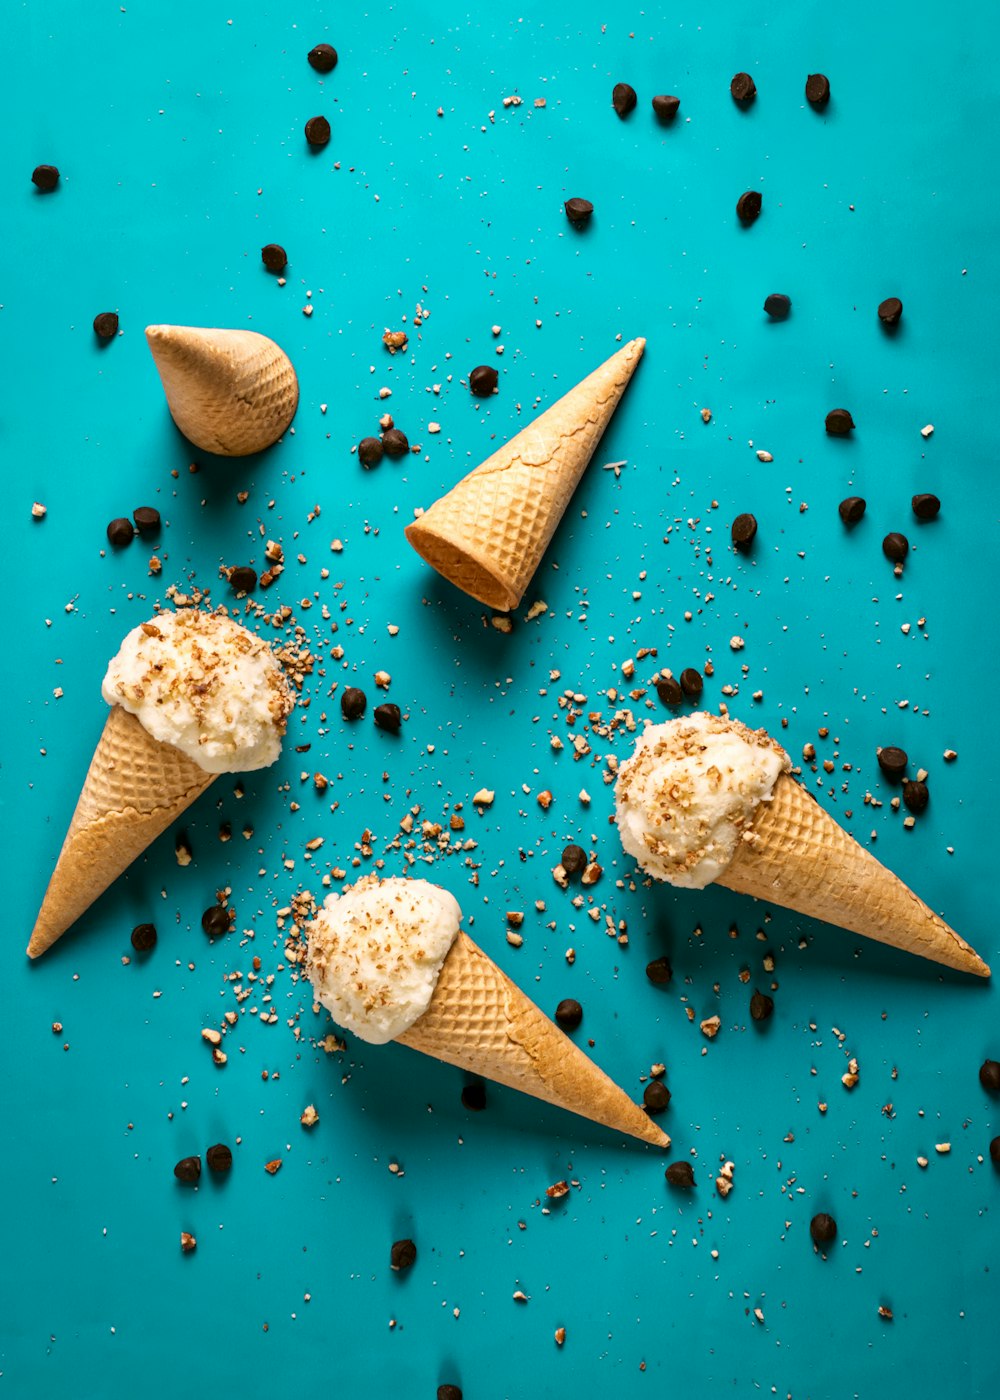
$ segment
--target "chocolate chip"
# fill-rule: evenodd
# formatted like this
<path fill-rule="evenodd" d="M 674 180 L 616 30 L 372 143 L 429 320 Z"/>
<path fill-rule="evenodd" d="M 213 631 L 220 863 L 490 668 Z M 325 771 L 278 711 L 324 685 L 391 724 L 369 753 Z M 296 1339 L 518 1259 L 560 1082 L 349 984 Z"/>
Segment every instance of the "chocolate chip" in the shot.
<path fill-rule="evenodd" d="M 261 257 L 264 265 L 270 272 L 281 273 L 287 265 L 287 256 L 286 251 L 282 245 L 275 243 L 270 243 L 261 248 Z"/>
<path fill-rule="evenodd" d="M 679 97 L 670 95 L 655 95 L 652 99 L 652 106 L 655 114 L 662 122 L 669 122 L 674 119 L 679 109 L 680 103 Z"/>
<path fill-rule="evenodd" d="M 941 502 L 937 496 L 929 493 L 923 493 L 912 496 L 911 507 L 915 516 L 920 520 L 927 521 L 935 519 L 940 512 Z"/>
<path fill-rule="evenodd" d="M 469 387 L 471 392 L 478 397 L 490 397 L 498 387 L 498 371 L 491 366 L 480 365 L 473 368 L 469 375 Z"/>
<path fill-rule="evenodd" d="M 342 693 L 340 701 L 342 715 L 347 720 L 355 720 L 363 716 L 367 705 L 367 699 L 365 693 L 358 687 L 347 687 Z"/>
<path fill-rule="evenodd" d="M 909 544 L 907 538 L 899 532 L 891 532 L 885 536 L 882 542 L 882 552 L 891 561 L 895 563 L 903 563 L 909 551 Z"/>
<path fill-rule="evenodd" d="M 119 318 L 116 312 L 103 312 L 94 317 L 93 330 L 98 337 L 103 340 L 110 340 L 117 335 L 119 327 Z"/>
<path fill-rule="evenodd" d="M 197 1156 L 189 1156 L 178 1161 L 173 1169 L 175 1177 L 179 1180 L 188 1184 L 194 1184 L 199 1180 L 201 1173 L 201 1158 Z"/>
<path fill-rule="evenodd" d="M 836 1222 L 833 1217 L 826 1213 L 818 1213 L 811 1219 L 809 1228 L 811 1237 L 817 1246 L 831 1243 L 836 1239 L 838 1234 Z"/>
<path fill-rule="evenodd" d="M 565 201 L 564 207 L 567 219 L 575 225 L 582 226 L 589 222 L 594 208 L 591 201 L 578 197 L 573 197 Z"/>
<path fill-rule="evenodd" d="M 676 1162 L 667 1167 L 665 1177 L 668 1184 L 674 1187 L 686 1189 L 693 1188 L 695 1183 L 693 1168 L 689 1162 Z"/>
<path fill-rule="evenodd" d="M 614 86 L 612 96 L 612 104 L 618 116 L 623 119 L 633 111 L 637 104 L 637 95 L 634 89 L 628 84 L 619 82 Z"/>
<path fill-rule="evenodd" d="M 991 1140 L 989 1147 L 989 1153 L 992 1161 L 995 1165 L 1000 1166 L 1000 1135 Z"/>
<path fill-rule="evenodd" d="M 256 571 L 251 566 L 236 566 L 231 569 L 228 582 L 235 593 L 248 593 L 253 591 L 256 587 L 258 579 Z"/>
<path fill-rule="evenodd" d="M 669 958 L 664 955 L 649 962 L 645 969 L 648 980 L 655 985 L 662 986 L 669 984 L 673 976 L 672 966 Z"/>
<path fill-rule="evenodd" d="M 991 1092 L 1000 1092 L 1000 1062 L 987 1058 L 979 1069 L 979 1079 L 983 1088 Z"/>
<path fill-rule="evenodd" d="M 222 1173 L 230 1170 L 233 1162 L 233 1156 L 230 1148 L 226 1144 L 218 1143 L 208 1148 L 205 1155 L 207 1164 L 210 1170 L 216 1173 Z"/>
<path fill-rule="evenodd" d="M 374 724 L 381 729 L 391 733 L 398 733 L 401 726 L 402 718 L 399 706 L 393 703 L 388 702 L 377 705 L 373 713 Z"/>
<path fill-rule="evenodd" d="M 136 527 L 141 535 L 150 535 L 158 531 L 161 526 L 161 517 L 159 512 L 155 507 L 141 506 L 133 509 L 133 518 Z"/>
<path fill-rule="evenodd" d="M 914 814 L 919 814 L 926 810 L 929 802 L 929 791 L 926 784 L 919 780 L 913 780 L 903 782 L 903 802 L 907 809 Z"/>
<path fill-rule="evenodd" d="M 329 121 L 322 115 L 310 118 L 305 125 L 305 135 L 308 143 L 315 147 L 322 147 L 329 143 L 331 132 Z"/>
<path fill-rule="evenodd" d="M 866 502 L 864 498 L 853 496 L 841 501 L 838 507 L 840 517 L 845 525 L 856 524 L 864 516 L 866 508 Z"/>
<path fill-rule="evenodd" d="M 110 521 L 106 529 L 107 538 L 114 548 L 121 548 L 132 542 L 135 532 L 132 522 L 126 518 L 120 517 Z"/>
<path fill-rule="evenodd" d="M 394 428 L 385 431 L 382 435 L 382 445 L 385 452 L 390 458 L 398 458 L 404 456 L 409 450 L 408 438 L 401 430 Z"/>
<path fill-rule="evenodd" d="M 464 1107 L 468 1110 L 474 1112 L 482 1112 L 486 1106 L 486 1090 L 483 1081 L 476 1081 L 464 1086 L 461 1092 L 461 1100 Z"/>
<path fill-rule="evenodd" d="M 201 918 L 201 926 L 206 935 L 213 937 L 221 936 L 230 932 L 231 924 L 229 912 L 224 906 L 217 904 L 205 910 Z"/>
<path fill-rule="evenodd" d="M 827 434 L 834 436 L 846 436 L 856 427 L 850 412 L 842 407 L 831 411 L 826 415 L 825 426 Z"/>
<path fill-rule="evenodd" d="M 644 1089 L 643 1102 L 647 1112 L 651 1115 L 656 1115 L 666 1110 L 671 1100 L 671 1092 L 661 1080 L 655 1079 L 649 1082 Z"/>
<path fill-rule="evenodd" d="M 151 923 L 143 923 L 134 927 L 131 934 L 131 944 L 137 952 L 147 952 L 152 950 L 157 941 L 157 932 L 155 926 Z"/>
<path fill-rule="evenodd" d="M 830 97 L 830 82 L 824 74 L 808 74 L 805 89 L 805 95 L 808 102 L 815 107 L 826 107 Z"/>
<path fill-rule="evenodd" d="M 587 854 L 583 848 L 576 844 L 568 844 L 563 850 L 560 863 L 568 875 L 581 873 L 587 866 Z"/>
<path fill-rule="evenodd" d="M 444 1384 L 437 1387 L 437 1393 L 436 1400 L 463 1400 L 463 1391 L 457 1386 L 449 1384 Z"/>
<path fill-rule="evenodd" d="M 396 1241 L 392 1244 L 390 1254 L 390 1265 L 393 1270 L 398 1271 L 409 1269 L 415 1261 L 417 1256 L 417 1249 L 413 1240 L 406 1239 Z"/>
<path fill-rule="evenodd" d="M 377 438 L 373 436 L 367 436 L 358 443 L 358 456 L 360 461 L 365 468 L 370 469 L 378 465 L 382 461 L 384 450 L 383 443 Z"/>
<path fill-rule="evenodd" d="M 702 695 L 704 682 L 701 673 L 693 668 L 686 668 L 681 673 L 679 679 L 681 687 L 686 697 L 691 700 L 696 700 Z"/>
<path fill-rule="evenodd" d="M 43 164 L 35 167 L 30 178 L 39 191 L 45 193 L 52 192 L 57 186 L 60 176 L 58 168 L 51 165 Z"/>
<path fill-rule="evenodd" d="M 739 218 L 744 224 L 749 224 L 755 221 L 759 217 L 762 207 L 762 194 L 758 191 L 749 190 L 743 193 L 739 198 L 736 205 L 736 211 Z"/>
<path fill-rule="evenodd" d="M 884 775 L 892 781 L 899 781 L 903 776 L 906 770 L 908 762 L 907 753 L 900 748 L 893 746 L 884 746 L 877 750 L 877 760 L 880 768 Z"/>
<path fill-rule="evenodd" d="M 773 1015 L 774 1007 L 774 1002 L 772 997 L 755 989 L 751 997 L 750 1004 L 750 1013 L 753 1020 L 759 1022 L 767 1020 Z"/>
<path fill-rule="evenodd" d="M 662 703 L 670 707 L 676 707 L 683 703 L 684 696 L 680 685 L 674 677 L 661 677 L 656 683 L 656 689 L 658 697 Z"/>
<path fill-rule="evenodd" d="M 877 313 L 879 320 L 886 326 L 896 326 L 900 321 L 903 310 L 903 305 L 900 299 L 896 297 L 891 297 L 882 301 L 878 306 Z"/>
<path fill-rule="evenodd" d="M 554 1019 L 561 1028 L 568 1031 L 577 1029 L 583 1020 L 583 1009 L 579 1002 L 573 999 L 563 999 L 557 1006 L 554 1015 Z"/>
<path fill-rule="evenodd" d="M 321 73 L 329 73 L 337 66 L 338 56 L 336 49 L 328 43 L 322 43 L 317 45 L 308 52 L 307 61 L 314 70 Z"/>
<path fill-rule="evenodd" d="M 748 551 L 756 535 L 758 526 L 756 519 L 751 513 L 742 513 L 735 518 L 731 527 L 732 542 L 738 550 Z"/>
<path fill-rule="evenodd" d="M 733 98 L 738 104 L 749 104 L 754 100 L 757 90 L 753 79 L 747 72 L 738 72 L 732 79 L 730 85 L 730 91 Z"/>
<path fill-rule="evenodd" d="M 787 319 L 791 310 L 791 300 L 787 295 L 779 293 L 772 293 L 767 296 L 764 303 L 764 310 L 772 319 L 779 320 Z"/>

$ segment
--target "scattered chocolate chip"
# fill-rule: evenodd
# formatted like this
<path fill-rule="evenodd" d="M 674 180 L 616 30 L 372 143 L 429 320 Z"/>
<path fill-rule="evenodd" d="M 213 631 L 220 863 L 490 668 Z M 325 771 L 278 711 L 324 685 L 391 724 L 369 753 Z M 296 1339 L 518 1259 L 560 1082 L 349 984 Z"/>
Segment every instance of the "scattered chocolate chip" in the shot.
<path fill-rule="evenodd" d="M 837 1225 L 833 1217 L 826 1213 L 818 1213 L 811 1219 L 809 1228 L 811 1237 L 816 1245 L 829 1244 L 837 1238 Z"/>
<path fill-rule="evenodd" d="M 884 746 L 877 750 L 877 759 L 880 769 L 886 777 L 893 781 L 901 780 L 906 770 L 908 762 L 907 753 L 900 748 L 893 746 Z"/>
<path fill-rule="evenodd" d="M 216 1173 L 228 1172 L 232 1168 L 233 1158 L 231 1149 L 226 1144 L 218 1143 L 208 1148 L 205 1155 L 207 1164 L 210 1170 Z"/>
<path fill-rule="evenodd" d="M 767 296 L 764 303 L 764 310 L 772 319 L 779 320 L 787 319 L 791 310 L 791 300 L 787 295 L 779 293 L 772 293 Z"/>
<path fill-rule="evenodd" d="M 591 201 L 578 197 L 573 197 L 565 201 L 564 207 L 567 218 L 570 222 L 576 225 L 583 225 L 589 222 L 594 208 Z"/>
<path fill-rule="evenodd" d="M 184 1183 L 193 1184 L 199 1180 L 201 1173 L 201 1158 L 197 1156 L 189 1156 L 178 1161 L 173 1169 L 175 1177 Z"/>
<path fill-rule="evenodd" d="M 903 310 L 903 305 L 900 299 L 896 297 L 891 297 L 882 301 L 878 306 L 877 313 L 879 319 L 885 326 L 896 326 L 900 321 Z"/>
<path fill-rule="evenodd" d="M 979 1069 L 979 1079 L 983 1088 L 991 1092 L 1000 1092 L 1000 1062 L 987 1058 Z"/>
<path fill-rule="evenodd" d="M 286 251 L 282 245 L 275 243 L 270 243 L 261 248 L 261 257 L 264 265 L 270 272 L 281 273 L 287 265 L 287 256 Z"/>
<path fill-rule="evenodd" d="M 340 704 L 343 717 L 347 720 L 356 720 L 364 715 L 367 704 L 366 694 L 358 687 L 347 687 L 341 695 Z"/>
<path fill-rule="evenodd" d="M 993 1163 L 1000 1166 L 1000 1135 L 991 1140 L 989 1147 L 990 1156 Z"/>
<path fill-rule="evenodd" d="M 751 997 L 750 1004 L 750 1013 L 753 1020 L 759 1022 L 767 1020 L 773 1015 L 774 1007 L 774 1002 L 772 997 L 755 989 Z"/>
<path fill-rule="evenodd" d="M 681 673 L 679 679 L 681 687 L 686 697 L 691 700 L 696 700 L 702 695 L 704 682 L 701 673 L 693 668 L 686 668 Z"/>
<path fill-rule="evenodd" d="M 841 501 L 838 507 L 839 515 L 845 525 L 856 524 L 864 516 L 866 508 L 866 502 L 864 498 L 853 496 Z"/>
<path fill-rule="evenodd" d="M 253 591 L 256 587 L 258 579 L 256 571 L 251 566 L 237 566 L 231 569 L 228 582 L 235 593 L 248 593 Z"/>
<path fill-rule="evenodd" d="M 329 143 L 331 135 L 331 130 L 329 122 L 324 116 L 316 116 L 309 119 L 305 125 L 305 135 L 308 143 L 315 147 L 322 147 Z"/>
<path fill-rule="evenodd" d="M 568 1031 L 577 1029 L 583 1020 L 583 1009 L 579 1002 L 573 999 L 563 999 L 557 1006 L 554 1015 L 554 1019 L 561 1028 Z"/>
<path fill-rule="evenodd" d="M 648 980 L 655 985 L 662 986 L 669 984 L 673 976 L 672 966 L 669 958 L 664 955 L 649 962 L 645 969 Z"/>
<path fill-rule="evenodd" d="M 756 535 L 758 527 L 756 519 L 751 513 L 742 513 L 735 518 L 731 527 L 732 540 L 735 547 L 742 551 L 748 551 Z"/>
<path fill-rule="evenodd" d="M 909 546 L 907 538 L 899 532 L 891 532 L 885 536 L 882 542 L 882 552 L 891 561 L 895 563 L 902 563 L 908 554 Z"/>
<path fill-rule="evenodd" d="M 328 43 L 322 43 L 317 45 L 308 52 L 307 59 L 310 66 L 316 71 L 322 73 L 329 73 L 337 66 L 338 56 L 336 49 Z"/>
<path fill-rule="evenodd" d="M 206 935 L 213 937 L 221 936 L 228 933 L 231 927 L 229 912 L 224 906 L 217 904 L 205 910 L 201 918 L 201 926 Z"/>
<path fill-rule="evenodd" d="M 392 1269 L 396 1271 L 407 1270 L 413 1265 L 417 1256 L 417 1249 L 413 1240 L 406 1239 L 396 1241 L 392 1244 L 390 1254 L 390 1264 Z"/>
<path fill-rule="evenodd" d="M 399 706 L 390 702 L 377 705 L 373 713 L 374 725 L 385 731 L 392 733 L 398 733 L 401 726 L 402 718 Z"/>
<path fill-rule="evenodd" d="M 684 695 L 680 685 L 674 677 L 661 677 L 656 683 L 656 689 L 658 697 L 662 703 L 670 707 L 676 707 L 683 703 Z"/>
<path fill-rule="evenodd" d="M 469 387 L 471 392 L 478 397 L 490 397 L 498 387 L 498 371 L 491 366 L 480 365 L 473 368 L 469 375 Z"/>
<path fill-rule="evenodd" d="M 150 952 L 157 942 L 157 932 L 155 926 L 151 923 L 143 923 L 134 927 L 131 934 L 131 945 L 138 952 Z"/>
<path fill-rule="evenodd" d="M 457 1386 L 449 1384 L 444 1384 L 437 1387 L 437 1393 L 436 1400 L 463 1400 L 463 1391 Z"/>
<path fill-rule="evenodd" d="M 736 205 L 736 211 L 739 218 L 744 224 L 749 224 L 755 221 L 759 217 L 762 207 L 762 194 L 758 191 L 749 190 L 743 193 L 739 198 Z"/>
<path fill-rule="evenodd" d="M 754 100 L 757 90 L 753 79 L 747 72 L 738 72 L 732 79 L 730 85 L 731 95 L 736 102 L 742 104 L 749 104 Z"/>
<path fill-rule="evenodd" d="M 58 168 L 51 165 L 43 164 L 35 167 L 30 178 L 39 191 L 45 193 L 52 192 L 57 186 L 60 176 Z"/>
<path fill-rule="evenodd" d="M 668 122 L 673 120 L 679 110 L 680 102 L 679 96 L 665 95 L 655 95 L 652 99 L 652 106 L 655 114 L 661 121 Z"/>
<path fill-rule="evenodd" d="M 161 517 L 159 512 L 155 507 L 141 506 L 133 509 L 133 519 L 137 530 L 143 535 L 150 535 L 158 531 L 161 526 Z"/>
<path fill-rule="evenodd" d="M 903 782 L 903 801 L 908 810 L 915 814 L 919 814 L 926 810 L 929 802 L 929 791 L 926 784 L 919 780 L 913 780 Z"/>
<path fill-rule="evenodd" d="M 461 1100 L 464 1107 L 468 1110 L 474 1112 L 482 1112 L 486 1106 L 486 1090 L 483 1081 L 476 1081 L 464 1086 L 461 1092 Z"/>
<path fill-rule="evenodd" d="M 834 436 L 846 436 L 856 427 L 851 414 L 847 409 L 839 408 L 831 411 L 826 415 L 825 426 L 827 434 Z"/>
<path fill-rule="evenodd" d="M 693 1168 L 689 1162 L 676 1162 L 667 1167 L 665 1174 L 666 1181 L 672 1186 L 687 1189 L 693 1188 L 695 1183 Z"/>
<path fill-rule="evenodd" d="M 119 319 L 116 312 L 103 312 L 94 317 L 93 329 L 98 338 L 109 341 L 117 335 L 119 327 Z"/>
<path fill-rule="evenodd" d="M 940 512 L 941 502 L 937 496 L 929 493 L 923 493 L 912 496 L 911 507 L 915 516 L 920 520 L 927 521 L 935 519 Z"/>
<path fill-rule="evenodd" d="M 116 548 L 121 548 L 132 542 L 135 532 L 132 522 L 126 518 L 118 517 L 109 522 L 106 531 L 109 542 Z"/>
<path fill-rule="evenodd" d="M 830 97 L 830 82 L 824 74 L 808 74 L 805 89 L 805 95 L 808 102 L 815 107 L 826 107 Z"/>
<path fill-rule="evenodd" d="M 656 1115 L 666 1110 L 671 1100 L 671 1091 L 661 1080 L 655 1079 L 649 1082 L 644 1089 L 643 1102 L 647 1112 L 651 1115 Z"/>
<path fill-rule="evenodd" d="M 637 95 L 634 89 L 627 83 L 618 83 L 613 87 L 612 100 L 613 107 L 620 119 L 624 118 L 634 110 L 637 104 Z"/>
<path fill-rule="evenodd" d="M 383 443 L 377 438 L 373 436 L 367 436 L 358 443 L 358 457 L 361 463 L 365 468 L 370 469 L 378 465 L 382 461 L 384 450 Z"/>
<path fill-rule="evenodd" d="M 581 873 L 585 869 L 588 862 L 585 850 L 577 844 L 568 844 L 563 850 L 561 858 L 561 864 L 566 873 L 570 875 Z"/>
<path fill-rule="evenodd" d="M 382 435 L 382 445 L 385 452 L 390 458 L 398 458 L 404 456 L 409 450 L 408 438 L 400 429 L 392 428 L 385 431 Z"/>

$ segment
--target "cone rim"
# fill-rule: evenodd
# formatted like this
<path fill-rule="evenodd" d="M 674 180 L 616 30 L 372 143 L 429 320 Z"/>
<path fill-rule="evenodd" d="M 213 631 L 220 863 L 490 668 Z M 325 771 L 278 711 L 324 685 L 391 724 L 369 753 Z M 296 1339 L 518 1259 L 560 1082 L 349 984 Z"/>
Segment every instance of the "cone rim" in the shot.
<path fill-rule="evenodd" d="M 470 549 L 453 535 L 448 534 L 422 518 L 407 524 L 404 532 L 408 541 L 420 557 L 449 583 L 484 605 L 498 611 L 506 612 L 517 606 L 519 599 L 499 572 L 492 567 L 478 551 Z"/>

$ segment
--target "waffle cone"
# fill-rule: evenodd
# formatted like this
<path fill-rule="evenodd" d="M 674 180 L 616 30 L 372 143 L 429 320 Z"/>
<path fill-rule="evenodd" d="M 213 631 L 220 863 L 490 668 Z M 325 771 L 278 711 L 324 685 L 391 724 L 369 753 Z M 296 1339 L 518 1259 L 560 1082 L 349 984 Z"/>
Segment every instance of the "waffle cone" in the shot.
<path fill-rule="evenodd" d="M 438 1059 L 563 1108 L 618 1131 L 663 1148 L 670 1146 L 670 1138 L 533 1004 L 473 941 L 460 932 L 445 960 L 430 1007 L 398 1041 Z"/>
<path fill-rule="evenodd" d="M 208 787 L 215 775 L 204 771 L 177 749 L 152 738 L 133 715 L 116 705 L 111 710 L 91 762 L 71 823 L 26 950 L 33 959 L 48 949 L 143 851 Z"/>
<path fill-rule="evenodd" d="M 163 384 L 171 415 L 180 431 L 199 448 L 224 456 L 237 457 L 261 451 L 276 442 L 291 422 L 298 404 L 299 390 L 295 372 L 286 354 L 269 338 L 248 330 L 212 329 L 159 325 L 147 327 L 145 334 Z"/>
<path fill-rule="evenodd" d="M 779 777 L 771 803 L 760 804 L 749 841 L 743 842 L 718 884 L 826 922 L 960 970 L 987 978 L 991 970 L 975 951 L 900 880 L 857 843 L 796 780 L 785 774 Z"/>
<path fill-rule="evenodd" d="M 492 608 L 505 611 L 517 606 L 536 569 L 642 355 L 646 340 L 634 339 L 492 455 L 405 529 L 406 537 L 417 552 L 443 576 L 472 597 Z"/>

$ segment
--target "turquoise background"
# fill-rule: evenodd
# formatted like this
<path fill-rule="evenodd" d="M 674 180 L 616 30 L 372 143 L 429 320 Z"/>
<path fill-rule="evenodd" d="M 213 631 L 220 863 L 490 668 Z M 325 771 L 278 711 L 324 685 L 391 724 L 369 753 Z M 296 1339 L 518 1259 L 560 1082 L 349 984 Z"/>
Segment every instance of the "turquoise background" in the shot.
<path fill-rule="evenodd" d="M 606 714 L 622 660 L 654 645 L 634 684 L 661 666 L 716 665 L 704 700 L 773 729 L 797 759 L 808 740 L 839 766 L 817 795 L 994 963 L 999 956 L 991 789 L 997 367 L 997 88 L 987 6 L 782 4 L 764 21 L 739 4 L 451 6 L 34 0 L 7 6 L 0 187 L 5 193 L 0 442 L 11 655 L 2 787 L 7 923 L 3 968 L 1 1392 L 15 1397 L 318 1393 L 428 1398 L 446 1380 L 481 1398 L 719 1393 L 820 1397 L 997 1393 L 997 1178 L 986 1153 L 1000 1116 L 976 1080 L 981 1059 L 1000 1048 L 994 989 L 777 910 L 764 929 L 761 909 L 724 891 L 633 890 L 615 838 L 600 737 L 587 760 L 549 749 L 567 686 Z M 458 855 L 425 870 L 460 896 L 477 938 L 548 1011 L 565 995 L 580 998 L 595 1059 L 635 1096 L 652 1061 L 667 1062 L 674 1161 L 695 1153 L 696 1192 L 670 1193 L 659 1154 L 497 1088 L 479 1116 L 460 1105 L 461 1074 L 392 1045 L 327 1057 L 285 1023 L 300 1010 L 308 1038 L 326 1031 L 283 964 L 274 910 L 350 857 L 367 826 L 381 856 L 409 806 L 436 820 L 462 800 L 480 885 Z M 196 858 L 182 870 L 166 835 L 38 966 L 22 953 L 104 715 L 99 690 L 106 660 L 172 582 L 227 599 L 219 563 L 263 562 L 258 523 L 285 547 L 288 569 L 263 600 L 292 606 L 311 643 L 332 641 L 321 603 L 339 620 L 344 665 L 324 659 L 277 768 L 213 786 L 184 821 Z M 648 353 L 508 637 L 425 568 L 401 537 L 412 514 L 633 334 Z M 193 451 L 172 427 L 142 331 L 155 322 L 253 327 L 274 336 L 295 361 L 303 392 L 294 432 L 263 458 L 227 463 Z M 198 1034 L 235 1004 L 222 979 L 259 954 L 279 1023 L 244 1016 L 217 1071 Z M 568 838 L 593 846 L 606 872 L 593 893 L 630 935 L 622 948 L 556 889 L 549 872 Z M 382 667 L 408 717 L 399 740 L 342 725 L 331 682 L 371 683 Z M 931 808 L 907 833 L 874 762 L 882 743 L 900 743 L 930 773 Z M 105 523 L 143 503 L 163 511 L 162 576 L 149 578 L 147 544 L 105 551 Z M 350 449 L 387 407 L 424 453 L 364 474 Z M 240 1137 L 231 1179 L 190 1190 L 172 1179 L 176 1158 Z M 198 918 L 223 884 L 254 942 L 205 942 Z M 746 1012 L 767 949 L 776 955 L 775 1019 L 761 1033 Z M 404 356 L 387 357 L 379 338 L 420 303 L 432 312 Z M 480 406 L 458 381 L 482 360 L 500 368 L 500 394 Z M 154 918 L 161 940 L 149 960 L 122 965 L 132 924 Z M 816 1210 L 835 1213 L 842 1238 L 824 1263 L 806 1230 Z M 899 584 L 879 549 L 886 530 L 907 532 L 914 548 Z M 761 524 L 749 559 L 728 548 L 728 522 L 748 509 Z M 804 104 L 803 81 L 815 69 L 829 74 L 834 100 L 821 116 Z M 276 239 L 289 250 L 286 287 L 261 268 L 259 246 Z M 389 1243 L 408 1234 L 420 1250 L 409 1277 L 388 1270 Z M 847 405 L 859 427 L 849 443 L 824 436 L 824 413 Z M 918 489 L 941 495 L 941 519 L 918 528 L 908 502 Z M 592 227 L 574 234 L 561 210 L 570 194 L 594 200 Z M 868 498 L 867 518 L 848 536 L 835 506 L 850 491 Z M 764 191 L 763 217 L 743 231 L 733 205 L 746 187 Z M 727 90 L 738 68 L 755 75 L 758 103 L 740 113 Z M 334 140 L 312 156 L 301 128 L 318 111 L 331 118 Z M 339 48 L 340 66 L 321 80 L 304 58 L 323 39 Z M 609 106 L 614 81 L 636 86 L 639 109 L 622 124 Z M 678 122 L 661 129 L 648 106 L 656 91 L 681 95 Z M 882 332 L 874 308 L 889 294 L 906 303 L 898 335 Z M 676 966 L 670 989 L 649 986 L 643 965 L 666 950 Z M 63 171 L 57 194 L 36 196 L 29 174 L 43 160 Z M 760 306 L 776 289 L 793 297 L 791 320 L 769 325 Z M 100 349 L 90 321 L 115 307 L 123 334 Z M 720 1201 L 711 1181 L 722 1158 L 735 1162 L 733 1194 Z M 505 943 L 505 910 L 526 909 L 521 950 Z M 545 1187 L 564 1176 L 580 1186 L 544 1215 Z M 468 800 L 484 784 L 498 799 L 481 819 Z M 709 1045 L 696 1021 L 716 1011 L 723 1029 Z M 848 1054 L 861 1064 L 853 1094 L 840 1085 Z M 338 775 L 323 798 L 299 774 Z M 181 1257 L 179 1230 L 197 1234 L 197 1253 Z"/>

